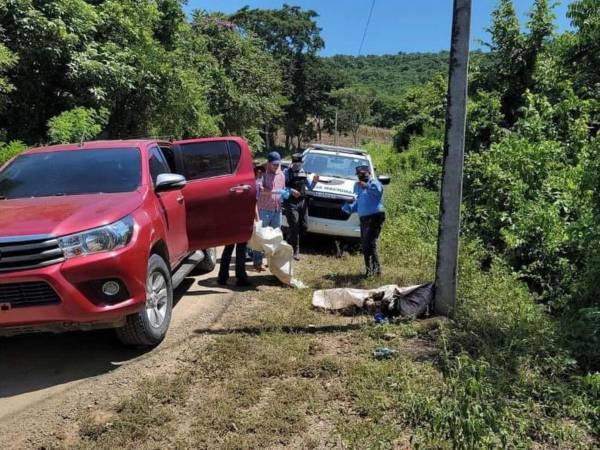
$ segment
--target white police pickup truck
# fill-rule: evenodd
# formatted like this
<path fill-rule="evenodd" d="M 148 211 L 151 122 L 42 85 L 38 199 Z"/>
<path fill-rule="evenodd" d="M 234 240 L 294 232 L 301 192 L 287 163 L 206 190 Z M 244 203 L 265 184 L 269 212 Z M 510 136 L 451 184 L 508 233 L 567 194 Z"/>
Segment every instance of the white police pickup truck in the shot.
<path fill-rule="evenodd" d="M 319 175 L 319 180 L 306 193 L 308 206 L 307 211 L 306 224 L 308 232 L 341 238 L 360 239 L 360 225 L 358 215 L 354 213 L 349 215 L 341 210 L 343 203 L 354 201 L 355 196 L 353 191 L 356 180 L 356 166 L 367 165 L 371 168 L 371 172 L 375 177 L 375 170 L 370 156 L 366 150 L 318 144 L 312 144 L 303 152 L 303 168 L 308 175 L 308 179 L 311 183 L 315 175 Z M 379 176 L 379 181 L 386 186 L 390 181 L 389 176 Z"/>

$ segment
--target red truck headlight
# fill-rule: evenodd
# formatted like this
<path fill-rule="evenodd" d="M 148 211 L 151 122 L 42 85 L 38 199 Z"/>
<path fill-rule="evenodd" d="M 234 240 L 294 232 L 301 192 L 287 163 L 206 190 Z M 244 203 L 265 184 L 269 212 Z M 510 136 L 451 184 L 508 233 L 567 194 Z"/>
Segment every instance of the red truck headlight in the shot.
<path fill-rule="evenodd" d="M 130 215 L 120 220 L 109 225 L 62 237 L 58 239 L 61 248 L 64 254 L 65 258 L 70 258 L 118 249 L 128 244 L 133 234 L 134 222 Z"/>

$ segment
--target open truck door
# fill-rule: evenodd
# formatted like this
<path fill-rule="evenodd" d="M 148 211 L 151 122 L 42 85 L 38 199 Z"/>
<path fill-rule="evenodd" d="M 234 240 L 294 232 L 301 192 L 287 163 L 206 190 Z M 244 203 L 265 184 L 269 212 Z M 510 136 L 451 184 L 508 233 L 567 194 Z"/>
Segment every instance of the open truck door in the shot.
<path fill-rule="evenodd" d="M 182 192 L 185 199 L 187 222 L 187 231 L 190 250 L 199 250 L 224 245 L 247 241 L 252 234 L 256 199 L 256 187 L 251 154 L 247 142 L 240 137 L 218 137 L 193 139 L 178 141 L 173 143 L 178 172 L 185 176 L 187 183 Z"/>

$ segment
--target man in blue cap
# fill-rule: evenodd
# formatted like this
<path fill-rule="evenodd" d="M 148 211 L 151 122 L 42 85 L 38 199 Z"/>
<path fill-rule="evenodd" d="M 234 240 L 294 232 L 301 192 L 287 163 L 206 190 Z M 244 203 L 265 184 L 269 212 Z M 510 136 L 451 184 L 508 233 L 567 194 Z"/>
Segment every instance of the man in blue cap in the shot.
<path fill-rule="evenodd" d="M 274 151 L 268 154 L 267 161 L 267 166 L 263 177 L 257 204 L 259 216 L 263 227 L 281 228 L 281 210 L 282 204 L 281 195 L 285 187 L 285 177 L 280 168 L 281 162 L 281 157 L 278 152 Z M 254 266 L 256 270 L 261 271 L 265 269 L 262 265 L 263 253 L 254 251 Z"/>
<path fill-rule="evenodd" d="M 362 165 L 355 168 L 358 180 L 354 187 L 354 191 L 356 198 L 354 202 L 343 205 L 342 208 L 347 214 L 358 213 L 360 221 L 362 252 L 364 257 L 366 268 L 366 277 L 381 276 L 381 269 L 378 252 L 378 241 L 385 218 L 383 199 L 383 185 L 376 179 L 372 178 L 371 173 L 371 168 L 367 165 Z"/>

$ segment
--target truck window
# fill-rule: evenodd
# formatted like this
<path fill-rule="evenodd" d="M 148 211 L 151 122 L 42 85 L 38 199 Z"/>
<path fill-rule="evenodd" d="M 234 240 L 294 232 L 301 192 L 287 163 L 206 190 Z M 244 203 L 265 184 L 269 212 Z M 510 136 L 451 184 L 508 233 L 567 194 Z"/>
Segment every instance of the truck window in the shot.
<path fill-rule="evenodd" d="M 183 158 L 185 175 L 188 180 L 192 180 L 225 175 L 233 173 L 230 155 L 227 141 L 214 141 L 210 142 L 206 142 L 183 144 L 181 153 Z"/>
<path fill-rule="evenodd" d="M 229 148 L 231 164 L 231 173 L 235 173 L 237 170 L 241 157 L 241 149 L 238 143 L 230 140 L 229 144 Z"/>
<path fill-rule="evenodd" d="M 353 179 L 356 175 L 355 171 L 357 166 L 368 164 L 368 160 L 362 157 L 346 156 L 331 154 L 330 155 L 318 153 L 308 153 L 304 159 L 304 170 L 308 173 L 315 173 L 323 176 L 327 176 Z"/>
<path fill-rule="evenodd" d="M 171 170 L 167 161 L 161 150 L 157 147 L 153 147 L 150 152 L 149 167 L 152 180 L 155 185 L 158 175 L 165 173 L 171 173 Z"/>
<path fill-rule="evenodd" d="M 165 146 L 159 146 L 159 147 L 169 166 L 171 173 L 177 173 L 175 160 L 175 156 L 172 148 Z"/>
<path fill-rule="evenodd" d="M 0 197 L 9 199 L 102 193 L 131 192 L 138 188 L 141 182 L 141 160 L 140 151 L 136 148 L 112 148 L 108 149 L 89 149 L 32 153 L 21 155 L 0 172 Z"/>

